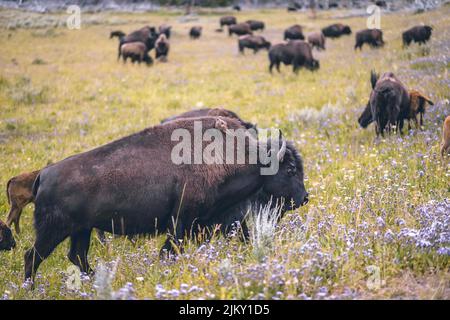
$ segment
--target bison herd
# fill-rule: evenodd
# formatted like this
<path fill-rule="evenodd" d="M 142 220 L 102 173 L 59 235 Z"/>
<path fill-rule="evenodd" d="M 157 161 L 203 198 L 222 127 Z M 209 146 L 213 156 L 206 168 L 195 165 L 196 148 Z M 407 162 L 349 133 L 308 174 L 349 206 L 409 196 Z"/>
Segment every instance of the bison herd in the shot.
<path fill-rule="evenodd" d="M 283 212 L 305 205 L 308 201 L 301 156 L 293 144 L 281 136 L 276 140 L 260 140 L 254 135 L 246 136 L 245 151 L 248 155 L 251 145 L 275 155 L 280 167 L 276 174 L 264 176 L 258 170 L 267 165 L 259 159 L 255 164 L 210 164 L 176 165 L 171 160 L 171 153 L 176 143 L 171 136 L 175 129 L 183 129 L 193 134 L 196 122 L 201 122 L 203 131 L 216 128 L 224 138 L 231 129 L 257 130 L 256 125 L 241 119 L 235 112 L 219 108 L 211 109 L 207 108 L 189 111 L 163 120 L 160 124 L 86 152 L 77 154 L 36 171 L 20 175 L 9 180 L 6 188 L 10 210 L 6 223 L 0 222 L 0 250 L 8 250 L 16 246 L 10 227 L 14 224 L 16 232 L 20 233 L 20 218 L 23 208 L 32 201 L 35 205 L 34 215 L 35 243 L 25 254 L 25 278 L 32 280 L 41 262 L 66 238 L 70 238 L 69 260 L 85 272 L 91 272 L 88 260 L 91 233 L 93 229 L 118 235 L 131 236 L 142 234 L 167 234 L 167 239 L 161 250 L 162 255 L 183 250 L 182 240 L 186 237 L 195 239 L 197 234 L 218 225 L 225 235 L 234 228 L 240 228 L 244 240 L 249 238 L 243 208 L 250 203 L 261 205 L 269 203 L 280 204 Z M 258 52 L 261 48 L 268 50 L 270 73 L 275 66 L 279 72 L 281 63 L 292 66 L 295 73 L 302 67 L 312 71 L 319 69 L 321 63 L 313 57 L 313 48 L 324 51 L 326 38 L 338 38 L 352 33 L 350 26 L 335 23 L 305 37 L 301 25 L 293 25 L 284 31 L 284 42 L 273 45 L 262 36 L 254 35 L 254 31 L 264 31 L 266 26 L 263 21 L 249 20 L 240 24 L 233 15 L 220 18 L 220 27 L 228 26 L 229 35 L 237 34 L 239 52 L 243 53 L 245 48 Z M 405 120 L 422 126 L 426 105 L 434 103 L 427 96 L 415 90 L 409 90 L 391 71 L 380 76 L 373 71 L 370 78 L 372 89 L 366 107 L 357 122 L 365 129 L 374 121 L 377 136 L 395 130 L 402 132 Z M 158 28 L 147 26 L 127 34 L 119 30 L 110 33 L 110 38 L 119 38 L 118 59 L 152 65 L 151 50 L 155 49 L 155 59 L 166 61 L 170 50 L 171 26 L 163 25 Z M 355 50 L 366 44 L 372 47 L 384 46 L 382 30 L 368 29 L 356 33 Z M 431 36 L 432 27 L 418 26 L 403 32 L 403 45 L 408 45 L 412 42 L 425 43 Z M 450 151 L 450 116 L 444 122 L 441 156 Z M 191 39 L 201 38 L 202 26 L 193 26 L 188 32 Z"/>

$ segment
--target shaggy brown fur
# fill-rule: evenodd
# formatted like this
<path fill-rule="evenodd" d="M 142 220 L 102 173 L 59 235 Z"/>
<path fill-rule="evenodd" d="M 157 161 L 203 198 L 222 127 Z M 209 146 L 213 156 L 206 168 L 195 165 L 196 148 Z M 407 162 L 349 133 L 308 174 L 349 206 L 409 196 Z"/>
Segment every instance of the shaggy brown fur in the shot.
<path fill-rule="evenodd" d="M 41 170 L 21 174 L 10 179 L 7 183 L 7 196 L 8 202 L 11 206 L 7 219 L 6 224 L 10 228 L 14 223 L 16 233 L 20 234 L 20 219 L 22 212 L 23 208 L 28 204 L 34 202 L 34 197 L 32 193 L 32 187 L 35 180 L 40 171 Z"/>
<path fill-rule="evenodd" d="M 446 154 L 447 156 L 450 152 L 450 116 L 447 116 L 444 122 L 443 126 L 443 130 L 441 146 L 441 158 L 443 159 Z"/>
<path fill-rule="evenodd" d="M 145 44 L 141 42 L 132 42 L 130 43 L 126 43 L 121 46 L 120 50 L 120 54 L 123 58 L 123 62 L 126 63 L 127 59 L 130 58 L 133 63 L 136 62 L 140 63 L 143 62 L 147 62 L 145 63 L 150 64 L 153 62 L 148 54 L 148 50 Z"/>
<path fill-rule="evenodd" d="M 284 40 L 304 40 L 305 38 L 302 31 L 303 31 L 302 26 L 301 26 L 297 24 L 287 28 L 284 32 Z"/>

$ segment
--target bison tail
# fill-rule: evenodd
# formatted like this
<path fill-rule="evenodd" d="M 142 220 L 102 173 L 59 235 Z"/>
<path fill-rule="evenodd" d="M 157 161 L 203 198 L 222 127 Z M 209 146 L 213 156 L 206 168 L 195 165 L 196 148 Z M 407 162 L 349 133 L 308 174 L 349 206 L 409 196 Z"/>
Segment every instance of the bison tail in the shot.
<path fill-rule="evenodd" d="M 11 204 L 9 192 L 9 188 L 11 183 L 13 179 L 12 177 L 11 179 L 9 179 L 6 186 L 6 190 L 7 200 L 9 205 Z"/>
<path fill-rule="evenodd" d="M 39 173 L 36 178 L 33 184 L 32 191 L 33 197 L 36 198 L 40 183 L 40 177 L 41 173 Z"/>
<path fill-rule="evenodd" d="M 374 89 L 379 78 L 379 74 L 376 73 L 375 70 L 371 70 L 371 78 L 370 78 L 372 89 Z"/>

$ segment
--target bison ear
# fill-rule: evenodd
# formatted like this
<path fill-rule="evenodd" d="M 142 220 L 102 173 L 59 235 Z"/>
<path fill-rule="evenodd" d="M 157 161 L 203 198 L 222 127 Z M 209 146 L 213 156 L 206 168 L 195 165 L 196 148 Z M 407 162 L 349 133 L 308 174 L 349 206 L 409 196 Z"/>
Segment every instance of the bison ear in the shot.
<path fill-rule="evenodd" d="M 226 122 L 221 117 L 217 117 L 216 120 L 215 124 L 215 128 L 218 129 L 223 132 L 226 133 L 227 129 L 228 131 L 228 126 Z"/>

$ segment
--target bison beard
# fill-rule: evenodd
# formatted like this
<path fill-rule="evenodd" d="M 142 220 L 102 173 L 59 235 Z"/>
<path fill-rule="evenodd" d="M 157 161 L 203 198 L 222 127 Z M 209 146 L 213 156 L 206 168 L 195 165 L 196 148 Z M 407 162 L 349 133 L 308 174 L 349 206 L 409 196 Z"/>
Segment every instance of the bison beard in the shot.
<path fill-rule="evenodd" d="M 36 200 L 34 214 L 36 237 L 34 245 L 25 255 L 25 279 L 32 278 L 41 262 L 47 258 L 58 244 L 70 236 L 71 244 L 68 258 L 84 272 L 91 272 L 87 257 L 92 228 L 124 235 L 170 233 L 162 250 L 172 251 L 179 245 L 178 240 L 196 233 L 200 228 L 209 227 L 214 223 L 227 221 L 225 214 L 229 209 L 254 195 L 261 189 L 275 198 L 293 199 L 295 208 L 307 201 L 307 194 L 303 182 L 303 169 L 298 164 L 298 157 L 289 149 L 282 147 L 276 157 L 281 160 L 278 174 L 271 176 L 260 176 L 261 164 L 249 165 L 175 165 L 170 161 L 172 149 L 176 143 L 171 140 L 172 131 L 179 128 L 188 129 L 192 134 L 195 121 L 202 121 L 203 130 L 217 127 L 218 117 L 183 119 L 150 128 L 95 149 L 68 158 L 43 169 L 36 179 L 32 190 Z M 221 118 L 229 129 L 243 128 L 238 120 Z M 255 143 L 254 139 L 248 139 L 246 144 Z"/>

